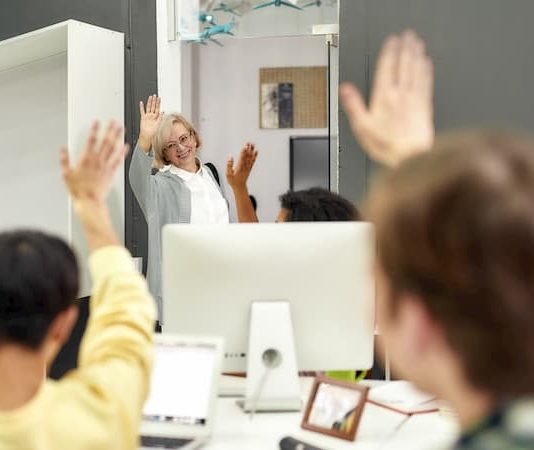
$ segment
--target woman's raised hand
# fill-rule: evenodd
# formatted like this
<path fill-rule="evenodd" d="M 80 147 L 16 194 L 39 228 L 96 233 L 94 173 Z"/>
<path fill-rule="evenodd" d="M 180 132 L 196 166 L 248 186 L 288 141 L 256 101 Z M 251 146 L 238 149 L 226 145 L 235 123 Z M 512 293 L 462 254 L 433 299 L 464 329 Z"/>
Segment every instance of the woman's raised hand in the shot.
<path fill-rule="evenodd" d="M 164 113 L 160 112 L 161 98 L 155 95 L 150 95 L 147 101 L 146 109 L 142 101 L 139 103 L 140 115 L 140 132 L 138 141 L 138 145 L 147 153 L 150 149 L 152 144 L 152 140 L 163 117 Z"/>

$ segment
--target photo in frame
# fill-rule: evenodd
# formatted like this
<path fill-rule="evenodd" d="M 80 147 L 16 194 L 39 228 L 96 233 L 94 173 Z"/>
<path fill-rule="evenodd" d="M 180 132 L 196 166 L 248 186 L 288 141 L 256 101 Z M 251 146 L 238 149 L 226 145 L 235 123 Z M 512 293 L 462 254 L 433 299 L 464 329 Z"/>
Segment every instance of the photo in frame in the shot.
<path fill-rule="evenodd" d="M 265 129 L 288 128 L 293 128 L 293 84 L 289 83 L 266 83 L 261 85 L 261 128 Z"/>
<path fill-rule="evenodd" d="M 327 88 L 328 83 L 326 66 L 312 66 L 308 67 L 282 67 L 260 68 L 259 91 L 260 95 L 259 114 L 259 124 L 261 129 L 304 128 L 324 128 L 328 127 Z"/>
<path fill-rule="evenodd" d="M 351 441 L 355 440 L 356 434 L 365 403 L 369 392 L 369 387 L 357 383 L 340 381 L 319 374 L 315 379 L 305 411 L 301 425 L 304 429 Z"/>

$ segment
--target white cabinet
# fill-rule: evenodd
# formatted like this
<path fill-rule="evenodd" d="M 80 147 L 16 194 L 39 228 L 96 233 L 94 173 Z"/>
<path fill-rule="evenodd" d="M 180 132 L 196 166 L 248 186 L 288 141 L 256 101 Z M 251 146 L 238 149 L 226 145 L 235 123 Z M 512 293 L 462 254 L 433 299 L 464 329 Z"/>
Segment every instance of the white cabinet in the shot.
<path fill-rule="evenodd" d="M 61 178 L 59 162 L 59 148 L 67 144 L 72 160 L 77 160 L 92 121 L 98 119 L 103 125 L 112 118 L 124 124 L 124 34 L 72 20 L 61 23 L 0 42 L 0 211 L 0 231 L 23 227 L 43 230 L 63 237 L 76 249 L 81 267 L 81 283 L 80 298 L 90 294 L 90 282 L 87 270 L 87 245 Z M 120 237 L 124 242 L 124 172 L 122 168 L 117 175 L 109 201 L 113 220 Z"/>

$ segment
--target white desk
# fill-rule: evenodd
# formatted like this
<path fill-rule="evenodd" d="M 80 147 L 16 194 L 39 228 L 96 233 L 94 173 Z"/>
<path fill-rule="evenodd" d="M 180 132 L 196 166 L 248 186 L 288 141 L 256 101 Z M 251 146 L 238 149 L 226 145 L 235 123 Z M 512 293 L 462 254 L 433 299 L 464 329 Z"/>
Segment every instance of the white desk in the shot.
<path fill-rule="evenodd" d="M 218 398 L 214 433 L 210 441 L 204 448 L 208 450 L 277 450 L 280 439 L 286 436 L 291 436 L 325 449 L 337 449 L 376 450 L 383 449 L 406 450 L 426 450 L 448 448 L 458 436 L 458 425 L 450 418 L 434 413 L 411 416 L 401 414 L 370 404 L 366 404 L 361 420 L 355 442 L 345 441 L 309 431 L 302 430 L 300 426 L 302 413 L 258 413 L 252 419 L 237 406 L 235 398 Z M 307 399 L 312 379 L 303 379 L 302 388 L 303 401 Z"/>

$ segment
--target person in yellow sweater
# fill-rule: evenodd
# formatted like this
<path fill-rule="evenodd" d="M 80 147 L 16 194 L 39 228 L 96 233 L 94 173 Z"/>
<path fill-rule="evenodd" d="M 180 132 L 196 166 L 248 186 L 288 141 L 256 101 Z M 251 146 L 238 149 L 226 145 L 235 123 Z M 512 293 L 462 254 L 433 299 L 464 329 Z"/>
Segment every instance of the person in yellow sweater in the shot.
<path fill-rule="evenodd" d="M 72 166 L 65 150 L 60 154 L 63 176 L 77 214 L 83 226 L 91 253 L 89 264 L 94 283 L 89 323 L 80 349 L 79 366 L 59 381 L 46 380 L 46 370 L 68 337 L 76 319 L 76 309 L 73 303 L 78 291 L 78 272 L 75 254 L 61 239 L 36 231 L 14 231 L 0 234 L 0 449 L 79 450 L 137 449 L 142 408 L 148 389 L 152 358 L 152 341 L 155 316 L 155 307 L 144 280 L 134 269 L 130 255 L 119 242 L 111 223 L 106 201 L 116 169 L 123 163 L 127 148 L 121 144 L 122 128 L 111 122 L 102 141 L 97 142 L 98 124 L 94 125 L 78 162 Z"/>

